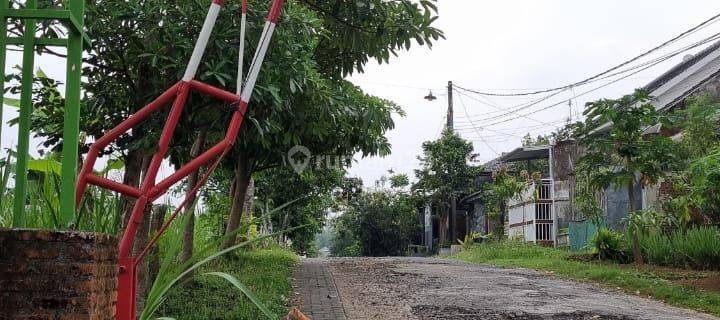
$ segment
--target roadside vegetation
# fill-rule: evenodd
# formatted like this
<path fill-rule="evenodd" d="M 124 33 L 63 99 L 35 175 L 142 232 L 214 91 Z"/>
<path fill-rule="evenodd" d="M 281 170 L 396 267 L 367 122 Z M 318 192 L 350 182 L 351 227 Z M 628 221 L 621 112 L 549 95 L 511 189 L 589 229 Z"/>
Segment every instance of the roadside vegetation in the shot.
<path fill-rule="evenodd" d="M 170 192 L 171 198 L 191 197 L 190 204 L 138 270 L 139 313 L 144 320 L 164 315 L 181 319 L 206 318 L 276 318 L 285 313 L 289 297 L 289 279 L 296 258 L 293 253 L 316 253 L 313 236 L 325 226 L 327 213 L 334 207 L 334 191 L 342 187 L 353 156 L 384 156 L 392 151 L 385 132 L 394 128 L 393 116 L 404 114 L 396 103 L 367 94 L 344 78 L 363 71 L 370 59 L 385 64 L 401 51 L 417 47 L 429 47 L 444 36 L 436 26 L 436 0 L 410 1 L 367 0 L 338 3 L 302 1 L 287 3 L 283 11 L 281 26 L 277 28 L 239 138 L 197 197 L 191 191 L 206 169 L 198 170 Z M 92 36 L 93 48 L 84 56 L 80 151 L 170 87 L 183 72 L 196 36 L 211 0 L 178 2 L 118 1 L 86 4 L 86 32 Z M 118 235 L 125 229 L 134 201 L 90 186 L 80 209 L 70 224 L 58 222 L 56 154 L 62 147 L 62 132 L 65 101 L 59 91 L 63 84 L 38 71 L 33 85 L 31 131 L 40 144 L 37 151 L 48 156 L 31 163 L 30 190 L 24 213 L 13 213 L 12 175 L 15 155 L 9 150 L 0 162 L 0 227 L 98 231 Z M 222 139 L 227 127 L 230 105 L 194 94 L 190 98 L 165 160 L 176 169 Z M 139 185 L 155 149 L 166 115 L 159 112 L 102 151 L 111 166 L 100 174 L 128 185 Z M 197 80 L 234 92 L 237 64 L 240 2 L 227 2 L 218 18 Z M 173 201 L 162 205 L 148 206 L 134 245 L 142 250 L 174 210 Z M 261 34 L 268 2 L 251 0 L 248 22 L 248 39 Z M 5 100 L 10 108 L 21 89 L 18 71 L 8 77 Z M 63 33 L 61 25 L 41 28 L 38 35 L 54 38 Z M 39 46 L 40 54 L 64 56 L 60 53 Z M 255 50 L 252 40 L 244 61 L 250 61 Z M 11 21 L 8 30 L 22 31 L 22 24 Z M 309 153 L 288 154 L 295 147 L 305 147 Z M 293 162 L 307 164 L 302 167 L 290 167 Z"/>
<path fill-rule="evenodd" d="M 720 279 L 720 273 L 716 272 L 679 269 L 661 268 L 650 266 L 638 267 L 599 260 L 591 256 L 573 254 L 563 249 L 547 248 L 519 242 L 506 241 L 480 244 L 450 257 L 453 259 L 502 267 L 518 267 L 532 269 L 571 279 L 598 283 L 610 289 L 619 289 L 628 293 L 660 300 L 672 305 L 709 313 L 720 316 L 720 291 L 706 290 L 694 284 L 705 279 Z"/>
<path fill-rule="evenodd" d="M 340 204 L 344 213 L 332 221 L 333 231 L 330 241 L 330 254 L 334 256 L 398 256 L 405 255 L 408 246 L 417 241 L 416 236 L 421 231 L 421 223 L 417 206 L 418 197 L 407 190 L 409 179 L 404 175 L 392 175 L 382 178 L 376 182 L 377 190 L 363 190 L 362 183 L 359 179 L 352 179 L 347 181 L 337 198 L 337 203 Z"/>
<path fill-rule="evenodd" d="M 265 305 L 271 312 L 277 315 L 285 314 L 292 297 L 292 274 L 298 258 L 291 250 L 276 247 L 265 249 L 233 253 L 215 261 L 200 269 L 197 273 L 212 272 L 223 272 L 235 276 L 239 281 L 247 286 Z M 170 293 L 158 311 L 158 315 L 173 317 L 178 319 L 199 320 L 211 319 L 244 320 L 258 319 L 259 310 L 229 283 L 223 279 L 212 276 L 199 276 L 196 280 L 184 283 Z"/>

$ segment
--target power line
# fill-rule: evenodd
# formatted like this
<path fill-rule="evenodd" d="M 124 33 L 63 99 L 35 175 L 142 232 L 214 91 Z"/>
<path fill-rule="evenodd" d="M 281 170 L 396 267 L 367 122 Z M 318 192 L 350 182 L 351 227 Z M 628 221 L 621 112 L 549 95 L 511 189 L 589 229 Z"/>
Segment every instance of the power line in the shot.
<path fill-rule="evenodd" d="M 483 102 L 468 95 L 466 95 L 461 92 L 457 90 L 454 91 L 461 95 L 478 102 L 480 103 L 494 108 L 500 112 L 506 112 L 508 111 L 494 104 Z M 530 117 L 523 117 L 525 118 L 541 124 L 547 125 L 551 125 L 549 124 L 544 122 Z M 468 113 L 467 115 L 469 119 L 470 118 L 471 118 Z"/>
<path fill-rule="evenodd" d="M 472 125 L 482 142 L 493 152 L 497 155 L 499 155 L 499 153 L 483 138 L 481 133 L 480 132 L 471 120 L 470 121 L 471 125 Z M 462 95 L 458 95 L 460 102 L 467 117 L 468 113 L 468 112 L 463 99 L 462 100 Z"/>
<path fill-rule="evenodd" d="M 613 80 L 603 85 L 576 96 L 573 99 L 577 97 L 600 89 L 628 78 L 668 60 L 684 52 L 695 48 L 720 38 L 720 33 L 716 33 L 702 40 L 675 51 L 671 53 L 641 64 L 607 76 L 605 78 L 616 76 L 626 72 L 637 70 L 625 76 Z M 501 119 L 521 111 L 532 107 L 557 95 L 565 90 L 556 92 L 534 101 L 513 107 L 504 114 L 499 115 L 483 119 L 482 121 L 489 121 Z M 562 101 L 532 112 L 520 115 L 509 120 L 494 122 L 491 124 L 481 124 L 484 126 L 507 122 L 515 119 L 533 114 L 568 102 L 571 99 L 567 99 Z"/>
<path fill-rule="evenodd" d="M 488 96 L 526 96 L 563 90 L 573 87 L 580 86 L 602 77 L 636 61 L 675 42 L 689 35 L 698 31 L 715 22 L 720 18 L 720 14 L 718 14 L 704 21 L 698 25 L 649 50 L 637 56 L 625 61 L 620 64 L 613 67 L 600 73 L 578 82 L 554 88 L 522 93 L 499 93 L 481 92 L 457 86 L 459 88 L 476 94 Z"/>

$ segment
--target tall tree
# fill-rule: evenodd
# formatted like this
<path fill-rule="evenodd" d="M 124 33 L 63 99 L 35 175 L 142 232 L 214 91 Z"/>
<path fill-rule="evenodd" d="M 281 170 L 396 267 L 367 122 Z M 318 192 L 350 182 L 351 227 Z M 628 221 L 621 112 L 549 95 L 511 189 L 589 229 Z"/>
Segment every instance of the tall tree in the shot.
<path fill-rule="evenodd" d="M 669 138 L 657 133 L 645 134 L 646 130 L 655 126 L 670 125 L 667 116 L 658 112 L 650 102 L 650 98 L 645 92 L 638 90 L 634 94 L 625 96 L 617 100 L 604 99 L 588 103 L 584 112 L 586 118 L 585 122 L 580 124 L 576 133 L 580 143 L 585 149 L 585 153 L 579 160 L 578 170 L 586 173 L 590 180 L 590 184 L 597 189 L 605 189 L 611 186 L 627 188 L 629 202 L 628 209 L 630 220 L 637 210 L 634 190 L 637 185 L 648 185 L 653 184 L 666 175 L 680 161 L 675 143 Z M 632 248 L 636 264 L 642 264 L 643 260 L 640 250 L 638 238 L 639 226 L 629 225 L 632 236 Z"/>
<path fill-rule="evenodd" d="M 438 203 L 441 208 L 441 220 L 443 225 L 440 229 L 440 243 L 448 241 L 453 243 L 457 240 L 454 233 L 455 226 L 454 201 L 459 195 L 473 192 L 474 182 L 480 170 L 478 166 L 471 165 L 476 159 L 477 155 L 473 153 L 473 145 L 452 131 L 445 130 L 439 140 L 423 142 L 423 154 L 419 159 L 422 167 L 414 172 L 419 181 L 413 187 L 414 191 L 421 189 L 429 195 L 433 202 Z M 445 232 L 448 226 L 450 230 L 450 239 L 447 238 Z M 449 207 L 449 210 L 444 209 Z"/>
<path fill-rule="evenodd" d="M 418 2 L 409 0 L 314 1 L 288 2 L 282 16 L 282 25 L 277 30 L 267 57 L 243 128 L 234 150 L 221 166 L 234 169 L 236 177 L 232 196 L 242 201 L 251 176 L 255 172 L 279 166 L 288 150 L 296 145 L 305 145 L 315 154 L 362 155 L 385 155 L 391 151 L 384 133 L 395 126 L 390 115 L 402 111 L 391 102 L 368 95 L 345 79 L 345 75 L 362 70 L 370 58 L 384 63 L 400 50 L 409 49 L 412 43 L 428 46 L 443 36 L 433 25 L 437 15 L 434 1 L 425 0 Z M 85 57 L 85 83 L 81 127 L 90 137 L 98 137 L 169 87 L 182 73 L 211 0 L 174 2 L 142 0 L 90 2 L 87 6 L 87 32 L 94 41 L 92 52 Z M 238 49 L 239 2 L 227 2 L 217 21 L 198 78 L 209 84 L 227 88 L 232 85 Z M 170 162 L 176 166 L 188 160 L 188 152 L 198 127 L 208 127 L 207 145 L 219 140 L 230 115 L 226 105 L 192 94 L 170 149 Z M 127 184 L 138 184 L 141 166 L 132 166 L 152 152 L 167 114 L 161 112 L 112 145 L 108 151 L 122 154 L 128 164 L 124 179 Z M 263 26 L 268 1 L 252 0 L 250 4 L 246 61 L 251 60 L 255 43 Z M 61 142 L 57 133 L 49 132 L 44 138 L 56 145 Z M 230 213 L 229 222 L 239 221 L 242 205 Z M 57 102 L 44 108 L 62 108 Z M 50 122 L 62 122 L 56 117 Z"/>

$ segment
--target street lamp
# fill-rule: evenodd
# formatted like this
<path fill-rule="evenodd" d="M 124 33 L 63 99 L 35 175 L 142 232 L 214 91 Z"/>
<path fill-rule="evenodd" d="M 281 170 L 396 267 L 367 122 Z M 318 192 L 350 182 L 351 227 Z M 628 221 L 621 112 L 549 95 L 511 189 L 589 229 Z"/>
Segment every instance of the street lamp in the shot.
<path fill-rule="evenodd" d="M 430 90 L 429 94 L 423 98 L 429 101 L 433 101 L 437 99 L 437 97 L 433 95 L 432 91 Z"/>

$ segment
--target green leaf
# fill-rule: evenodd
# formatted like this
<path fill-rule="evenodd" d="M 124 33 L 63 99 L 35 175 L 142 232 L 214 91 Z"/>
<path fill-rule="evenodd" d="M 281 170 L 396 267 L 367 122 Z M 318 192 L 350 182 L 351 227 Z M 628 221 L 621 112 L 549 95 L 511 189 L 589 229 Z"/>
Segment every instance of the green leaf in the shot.
<path fill-rule="evenodd" d="M 20 106 L 20 99 L 17 99 L 9 97 L 4 97 L 3 100 L 3 104 L 10 107 L 19 108 Z"/>
<path fill-rule="evenodd" d="M 28 170 L 40 172 L 47 174 L 53 174 L 60 175 L 62 166 L 60 162 L 52 159 L 33 159 L 28 161 Z"/>

